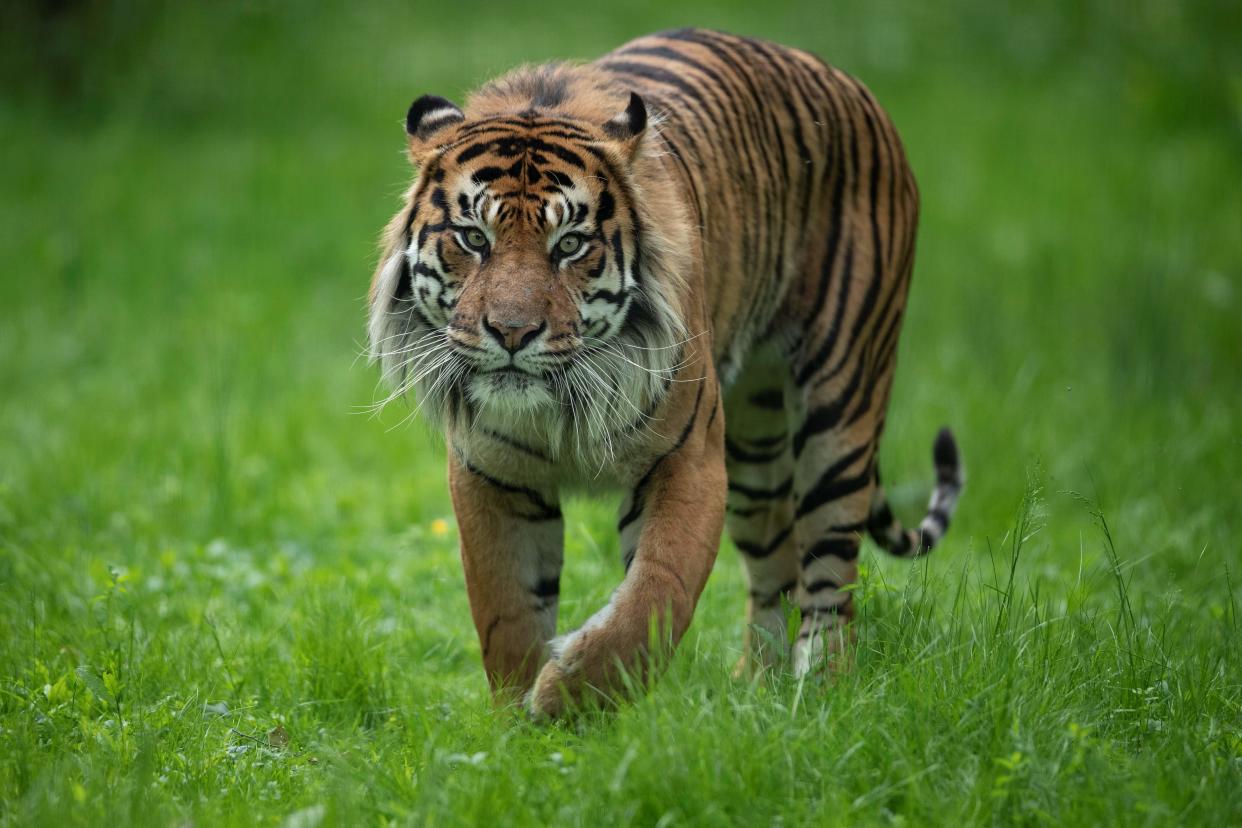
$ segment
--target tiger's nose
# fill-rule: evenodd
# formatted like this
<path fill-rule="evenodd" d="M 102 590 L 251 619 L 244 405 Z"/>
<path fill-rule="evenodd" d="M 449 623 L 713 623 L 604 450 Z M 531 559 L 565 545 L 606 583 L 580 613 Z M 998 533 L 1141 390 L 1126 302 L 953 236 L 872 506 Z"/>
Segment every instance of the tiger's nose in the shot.
<path fill-rule="evenodd" d="M 536 338 L 546 328 L 546 322 L 535 323 L 518 319 L 495 318 L 485 315 L 483 319 L 483 327 L 501 346 L 511 353 L 516 353 Z"/>

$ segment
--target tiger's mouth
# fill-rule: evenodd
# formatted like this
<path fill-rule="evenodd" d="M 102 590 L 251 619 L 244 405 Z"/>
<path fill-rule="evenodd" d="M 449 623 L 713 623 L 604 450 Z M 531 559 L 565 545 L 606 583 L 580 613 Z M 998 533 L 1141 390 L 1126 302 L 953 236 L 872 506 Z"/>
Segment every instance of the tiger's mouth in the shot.
<path fill-rule="evenodd" d="M 539 373 L 514 365 L 510 365 L 496 369 L 480 372 L 479 376 L 487 378 L 493 385 L 507 387 L 524 387 L 533 383 L 541 383 L 545 381 L 543 374 Z"/>
<path fill-rule="evenodd" d="M 554 401 L 549 377 L 512 364 L 497 368 L 473 373 L 468 382 L 469 395 L 477 402 L 485 406 L 521 410 L 528 410 Z"/>

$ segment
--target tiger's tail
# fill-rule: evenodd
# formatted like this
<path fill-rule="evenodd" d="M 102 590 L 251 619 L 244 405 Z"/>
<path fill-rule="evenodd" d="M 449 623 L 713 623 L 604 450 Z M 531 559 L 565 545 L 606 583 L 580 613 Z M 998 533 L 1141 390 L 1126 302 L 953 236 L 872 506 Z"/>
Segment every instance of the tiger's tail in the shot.
<path fill-rule="evenodd" d="M 943 427 L 938 433 L 933 446 L 933 457 L 936 473 L 936 483 L 929 501 L 927 512 L 917 530 L 905 528 L 892 512 L 879 479 L 878 466 L 867 529 L 876 543 L 891 554 L 902 557 L 912 557 L 929 553 L 943 537 L 946 532 L 964 485 L 964 473 L 957 444 L 949 428 Z"/>

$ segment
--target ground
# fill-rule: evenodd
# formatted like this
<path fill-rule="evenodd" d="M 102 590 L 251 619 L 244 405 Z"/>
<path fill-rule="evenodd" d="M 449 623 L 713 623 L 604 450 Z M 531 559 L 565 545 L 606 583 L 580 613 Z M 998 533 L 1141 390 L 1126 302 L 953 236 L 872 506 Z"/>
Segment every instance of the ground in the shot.
<path fill-rule="evenodd" d="M 502 13 L 467 2 L 431 14 L 396 5 L 329 4 L 299 17 L 271 3 L 155 9 L 144 3 L 70 4 L 58 19 L 19 16 L 4 29 L 0 109 L 0 727 L 0 824 L 720 824 L 1236 824 L 1242 821 L 1242 682 L 1239 655 L 1242 295 L 1242 93 L 1237 14 L 1225 5 L 1140 3 L 1119 13 L 1051 3 L 1029 12 L 987 3 L 708 4 L 583 7 L 519 4 Z M 969 473 L 959 515 L 944 544 L 926 561 L 891 561 L 867 546 L 855 669 L 835 682 L 729 678 L 741 642 L 744 589 L 737 555 L 726 540 L 692 629 L 664 680 L 637 703 L 569 725 L 539 727 L 490 708 L 460 573 L 441 444 L 399 404 L 373 417 L 377 374 L 359 355 L 375 238 L 407 182 L 400 119 L 411 98 L 427 92 L 452 96 L 522 60 L 591 57 L 643 32 L 693 22 L 806 46 L 867 81 L 900 128 L 923 192 L 923 225 L 882 463 L 898 513 L 913 522 L 931 485 L 930 440 L 943 422 L 956 428 Z M 621 576 L 610 501 L 570 504 L 562 630 L 588 618 Z"/>

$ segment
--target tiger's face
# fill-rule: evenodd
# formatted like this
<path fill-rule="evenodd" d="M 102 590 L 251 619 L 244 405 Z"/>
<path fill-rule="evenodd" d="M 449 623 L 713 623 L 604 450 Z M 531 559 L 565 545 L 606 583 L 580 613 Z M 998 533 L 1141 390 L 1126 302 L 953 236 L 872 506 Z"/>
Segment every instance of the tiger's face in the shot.
<path fill-rule="evenodd" d="M 533 113 L 470 119 L 445 100 L 422 98 L 412 106 L 406 125 L 421 169 L 406 206 L 390 228 L 390 249 L 372 287 L 371 348 L 400 392 L 413 389 L 447 416 L 456 410 L 519 415 L 545 410 L 558 418 L 567 410 L 585 419 L 620 419 L 622 397 L 633 409 L 653 392 L 651 379 L 669 371 L 671 354 L 653 354 L 653 349 L 669 348 L 680 324 L 663 290 L 642 285 L 643 233 L 628 166 L 647 119 L 641 101 L 635 95 L 624 113 L 603 124 Z M 594 422 L 590 430 L 617 427 L 617 422 Z"/>
<path fill-rule="evenodd" d="M 599 158 L 560 149 L 560 157 L 541 149 L 544 143 L 535 130 L 507 127 L 478 142 L 445 153 L 420 196 L 405 255 L 411 276 L 410 301 L 427 322 L 445 333 L 449 352 L 457 356 L 465 392 L 479 405 L 500 404 L 520 410 L 553 401 L 553 375 L 569 366 L 585 347 L 602 347 L 624 327 L 631 300 L 632 274 L 625 266 L 634 249 L 632 220 L 617 211 L 616 182 L 610 187 Z"/>

